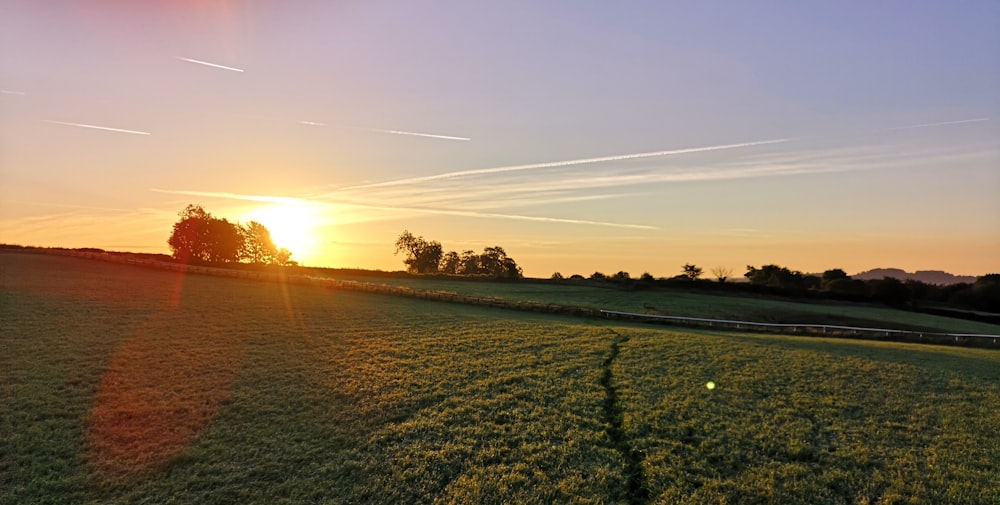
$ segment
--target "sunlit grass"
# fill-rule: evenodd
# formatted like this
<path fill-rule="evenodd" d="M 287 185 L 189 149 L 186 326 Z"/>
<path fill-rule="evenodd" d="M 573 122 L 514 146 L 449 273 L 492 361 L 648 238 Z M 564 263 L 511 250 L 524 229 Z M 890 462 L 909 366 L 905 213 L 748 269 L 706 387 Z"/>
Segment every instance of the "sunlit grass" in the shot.
<path fill-rule="evenodd" d="M 1000 483 L 992 470 L 1000 463 L 1000 355 L 994 351 L 827 339 L 667 331 L 389 297 L 173 273 L 41 255 L 1 254 L 0 301 L 0 503 L 623 503 L 647 500 L 653 503 L 996 503 Z"/>

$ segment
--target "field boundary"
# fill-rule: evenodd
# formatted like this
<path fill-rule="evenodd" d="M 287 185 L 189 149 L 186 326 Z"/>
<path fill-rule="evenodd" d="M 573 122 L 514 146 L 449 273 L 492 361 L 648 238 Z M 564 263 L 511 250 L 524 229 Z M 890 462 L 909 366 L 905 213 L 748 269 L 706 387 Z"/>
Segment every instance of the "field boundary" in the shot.
<path fill-rule="evenodd" d="M 426 290 L 391 285 L 304 275 L 289 275 L 282 272 L 253 271 L 181 264 L 147 259 L 140 259 L 105 253 L 69 250 L 50 250 L 43 253 L 131 265 L 176 272 L 260 281 L 315 286 L 330 289 L 423 299 L 427 300 L 521 311 L 590 318 L 596 318 L 653 324 L 737 331 L 854 339 L 895 341 L 902 342 L 1000 349 L 1000 335 L 980 334 L 921 332 L 917 331 L 801 323 L 771 323 L 644 314 L 577 306 L 466 295 L 448 291 Z"/>

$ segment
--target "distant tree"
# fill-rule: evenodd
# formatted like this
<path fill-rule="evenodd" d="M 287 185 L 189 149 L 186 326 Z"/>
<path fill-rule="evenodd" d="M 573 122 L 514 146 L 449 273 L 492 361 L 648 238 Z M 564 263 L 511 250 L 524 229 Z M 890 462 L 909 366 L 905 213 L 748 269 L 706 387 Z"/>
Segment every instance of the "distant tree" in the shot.
<path fill-rule="evenodd" d="M 886 277 L 880 280 L 869 281 L 872 299 L 896 307 L 904 305 L 908 300 L 909 296 L 909 292 L 903 282 L 893 277 Z"/>
<path fill-rule="evenodd" d="M 461 259 L 457 252 L 453 251 L 446 252 L 441 260 L 440 271 L 447 274 L 455 275 L 460 273 Z"/>
<path fill-rule="evenodd" d="M 792 271 L 785 267 L 771 264 L 762 266 L 760 269 L 748 265 L 745 276 L 753 285 L 757 285 L 789 290 L 800 290 L 805 289 L 805 283 L 801 272 L 796 271 Z"/>
<path fill-rule="evenodd" d="M 180 220 L 173 225 L 172 233 L 168 240 L 168 244 L 174 258 L 186 262 L 193 260 L 198 261 L 209 261 L 209 242 L 208 237 L 210 220 L 215 219 L 199 205 L 190 204 L 179 213 Z"/>
<path fill-rule="evenodd" d="M 1000 274 L 993 273 L 979 277 L 970 289 L 973 295 L 973 302 L 975 307 L 985 311 L 996 312 L 1000 312 Z"/>
<path fill-rule="evenodd" d="M 182 261 L 200 261 L 224 263 L 240 261 L 243 248 L 243 238 L 239 226 L 224 219 L 219 219 L 214 217 L 199 205 L 190 204 L 179 213 L 180 219 L 173 227 L 171 235 L 168 239 L 168 244 L 171 249 L 173 257 Z"/>
<path fill-rule="evenodd" d="M 696 280 L 703 274 L 703 270 L 695 265 L 691 264 L 685 264 L 682 268 L 682 275 L 689 280 Z"/>
<path fill-rule="evenodd" d="M 648 272 L 644 272 L 640 277 L 640 282 L 650 283 L 655 281 L 655 278 Z"/>
<path fill-rule="evenodd" d="M 629 273 L 625 271 L 620 271 L 612 276 L 611 280 L 618 282 L 626 282 L 632 279 Z"/>
<path fill-rule="evenodd" d="M 504 279 L 513 280 L 522 278 L 522 272 L 513 259 L 508 256 L 503 248 L 499 246 L 486 247 L 480 257 L 479 262 L 481 273 L 499 279 Z"/>
<path fill-rule="evenodd" d="M 553 280 L 562 280 L 564 279 L 563 275 L 560 272 L 556 271 L 558 272 L 554 272 L 550 278 Z"/>
<path fill-rule="evenodd" d="M 242 258 L 250 263 L 259 264 L 268 264 L 275 263 L 278 258 L 278 250 L 272 239 L 270 232 L 265 226 L 256 221 L 251 221 L 240 228 L 243 242 L 242 247 Z"/>
<path fill-rule="evenodd" d="M 571 280 L 585 280 L 585 278 L 583 275 L 579 274 L 572 274 L 570 277 Z"/>
<path fill-rule="evenodd" d="M 822 289 L 828 290 L 828 285 L 830 282 L 842 279 L 848 279 L 850 278 L 844 270 L 838 268 L 834 269 L 827 270 L 822 274 L 821 281 L 821 285 Z"/>
<path fill-rule="evenodd" d="M 482 273 L 480 262 L 481 257 L 472 250 L 466 250 L 462 252 L 460 259 L 459 273 L 465 275 L 478 275 Z"/>
<path fill-rule="evenodd" d="M 606 275 L 598 271 L 596 271 L 588 278 L 591 280 L 600 280 L 602 281 L 607 279 Z"/>
<path fill-rule="evenodd" d="M 864 281 L 844 277 L 831 280 L 825 285 L 824 290 L 828 292 L 847 296 L 853 298 L 861 298 L 867 296 L 867 287 Z"/>
<path fill-rule="evenodd" d="M 298 262 L 291 260 L 292 253 L 286 248 L 282 247 L 276 253 L 274 263 L 283 266 L 293 266 L 298 265 Z"/>
<path fill-rule="evenodd" d="M 221 263 L 230 263 L 242 261 L 259 264 L 275 264 L 286 265 L 297 264 L 291 259 L 291 252 L 286 249 L 278 250 L 272 240 L 269 230 L 259 222 L 253 221 L 244 226 L 227 220 L 214 217 L 200 205 L 191 204 L 179 213 L 180 219 L 174 224 L 168 244 L 175 259 L 185 262 L 195 261 Z"/>
<path fill-rule="evenodd" d="M 721 266 L 717 266 L 711 269 L 711 273 L 715 276 L 719 283 L 725 283 L 728 278 L 732 275 L 733 271 L 731 268 Z"/>
<path fill-rule="evenodd" d="M 415 273 L 433 273 L 437 272 L 443 255 L 443 250 L 441 244 L 435 241 L 428 241 L 421 237 L 417 237 L 405 229 L 397 239 L 395 253 L 405 252 L 407 256 L 404 262 L 407 266 L 408 271 Z"/>

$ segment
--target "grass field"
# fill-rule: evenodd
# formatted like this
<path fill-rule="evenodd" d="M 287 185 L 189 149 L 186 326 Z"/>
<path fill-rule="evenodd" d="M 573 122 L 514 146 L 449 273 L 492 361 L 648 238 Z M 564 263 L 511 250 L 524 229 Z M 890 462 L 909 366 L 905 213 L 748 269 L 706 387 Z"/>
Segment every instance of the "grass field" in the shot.
<path fill-rule="evenodd" d="M 600 309 L 689 317 L 724 319 L 771 323 L 850 325 L 908 330 L 1000 335 L 1000 325 L 944 317 L 899 310 L 873 304 L 836 303 L 831 301 L 815 302 L 796 301 L 741 294 L 720 295 L 671 289 L 663 289 L 628 291 L 597 285 L 534 283 L 506 283 L 435 279 L 376 277 L 354 276 L 344 278 L 359 281 L 400 285 L 418 289 L 448 291 L 466 295 L 581 306 Z"/>
<path fill-rule="evenodd" d="M 1000 497 L 1000 354 L 996 351 L 885 343 L 655 329 L 371 295 L 181 274 L 44 255 L 0 252 L 0 503 L 946 503 L 995 504 Z"/>

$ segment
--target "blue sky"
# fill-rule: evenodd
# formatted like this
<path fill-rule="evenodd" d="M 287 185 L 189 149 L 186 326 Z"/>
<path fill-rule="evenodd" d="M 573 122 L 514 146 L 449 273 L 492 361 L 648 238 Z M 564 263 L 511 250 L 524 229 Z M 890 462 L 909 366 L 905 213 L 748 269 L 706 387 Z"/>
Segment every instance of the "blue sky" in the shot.
<path fill-rule="evenodd" d="M 1000 270 L 1000 5 L 995 2 L 618 2 L 180 2 L 68 1 L 50 3 L 9 1 L 0 28 L 0 242 L 166 252 L 166 238 L 179 210 L 192 201 L 225 218 L 262 220 L 307 265 L 401 269 L 391 244 L 403 229 L 442 242 L 449 251 L 501 245 L 532 275 L 628 271 L 673 276 L 688 261 L 705 267 L 726 266 L 741 274 L 746 264 L 777 263 L 808 272 L 840 267 L 850 272 L 885 266 L 981 274 Z"/>

